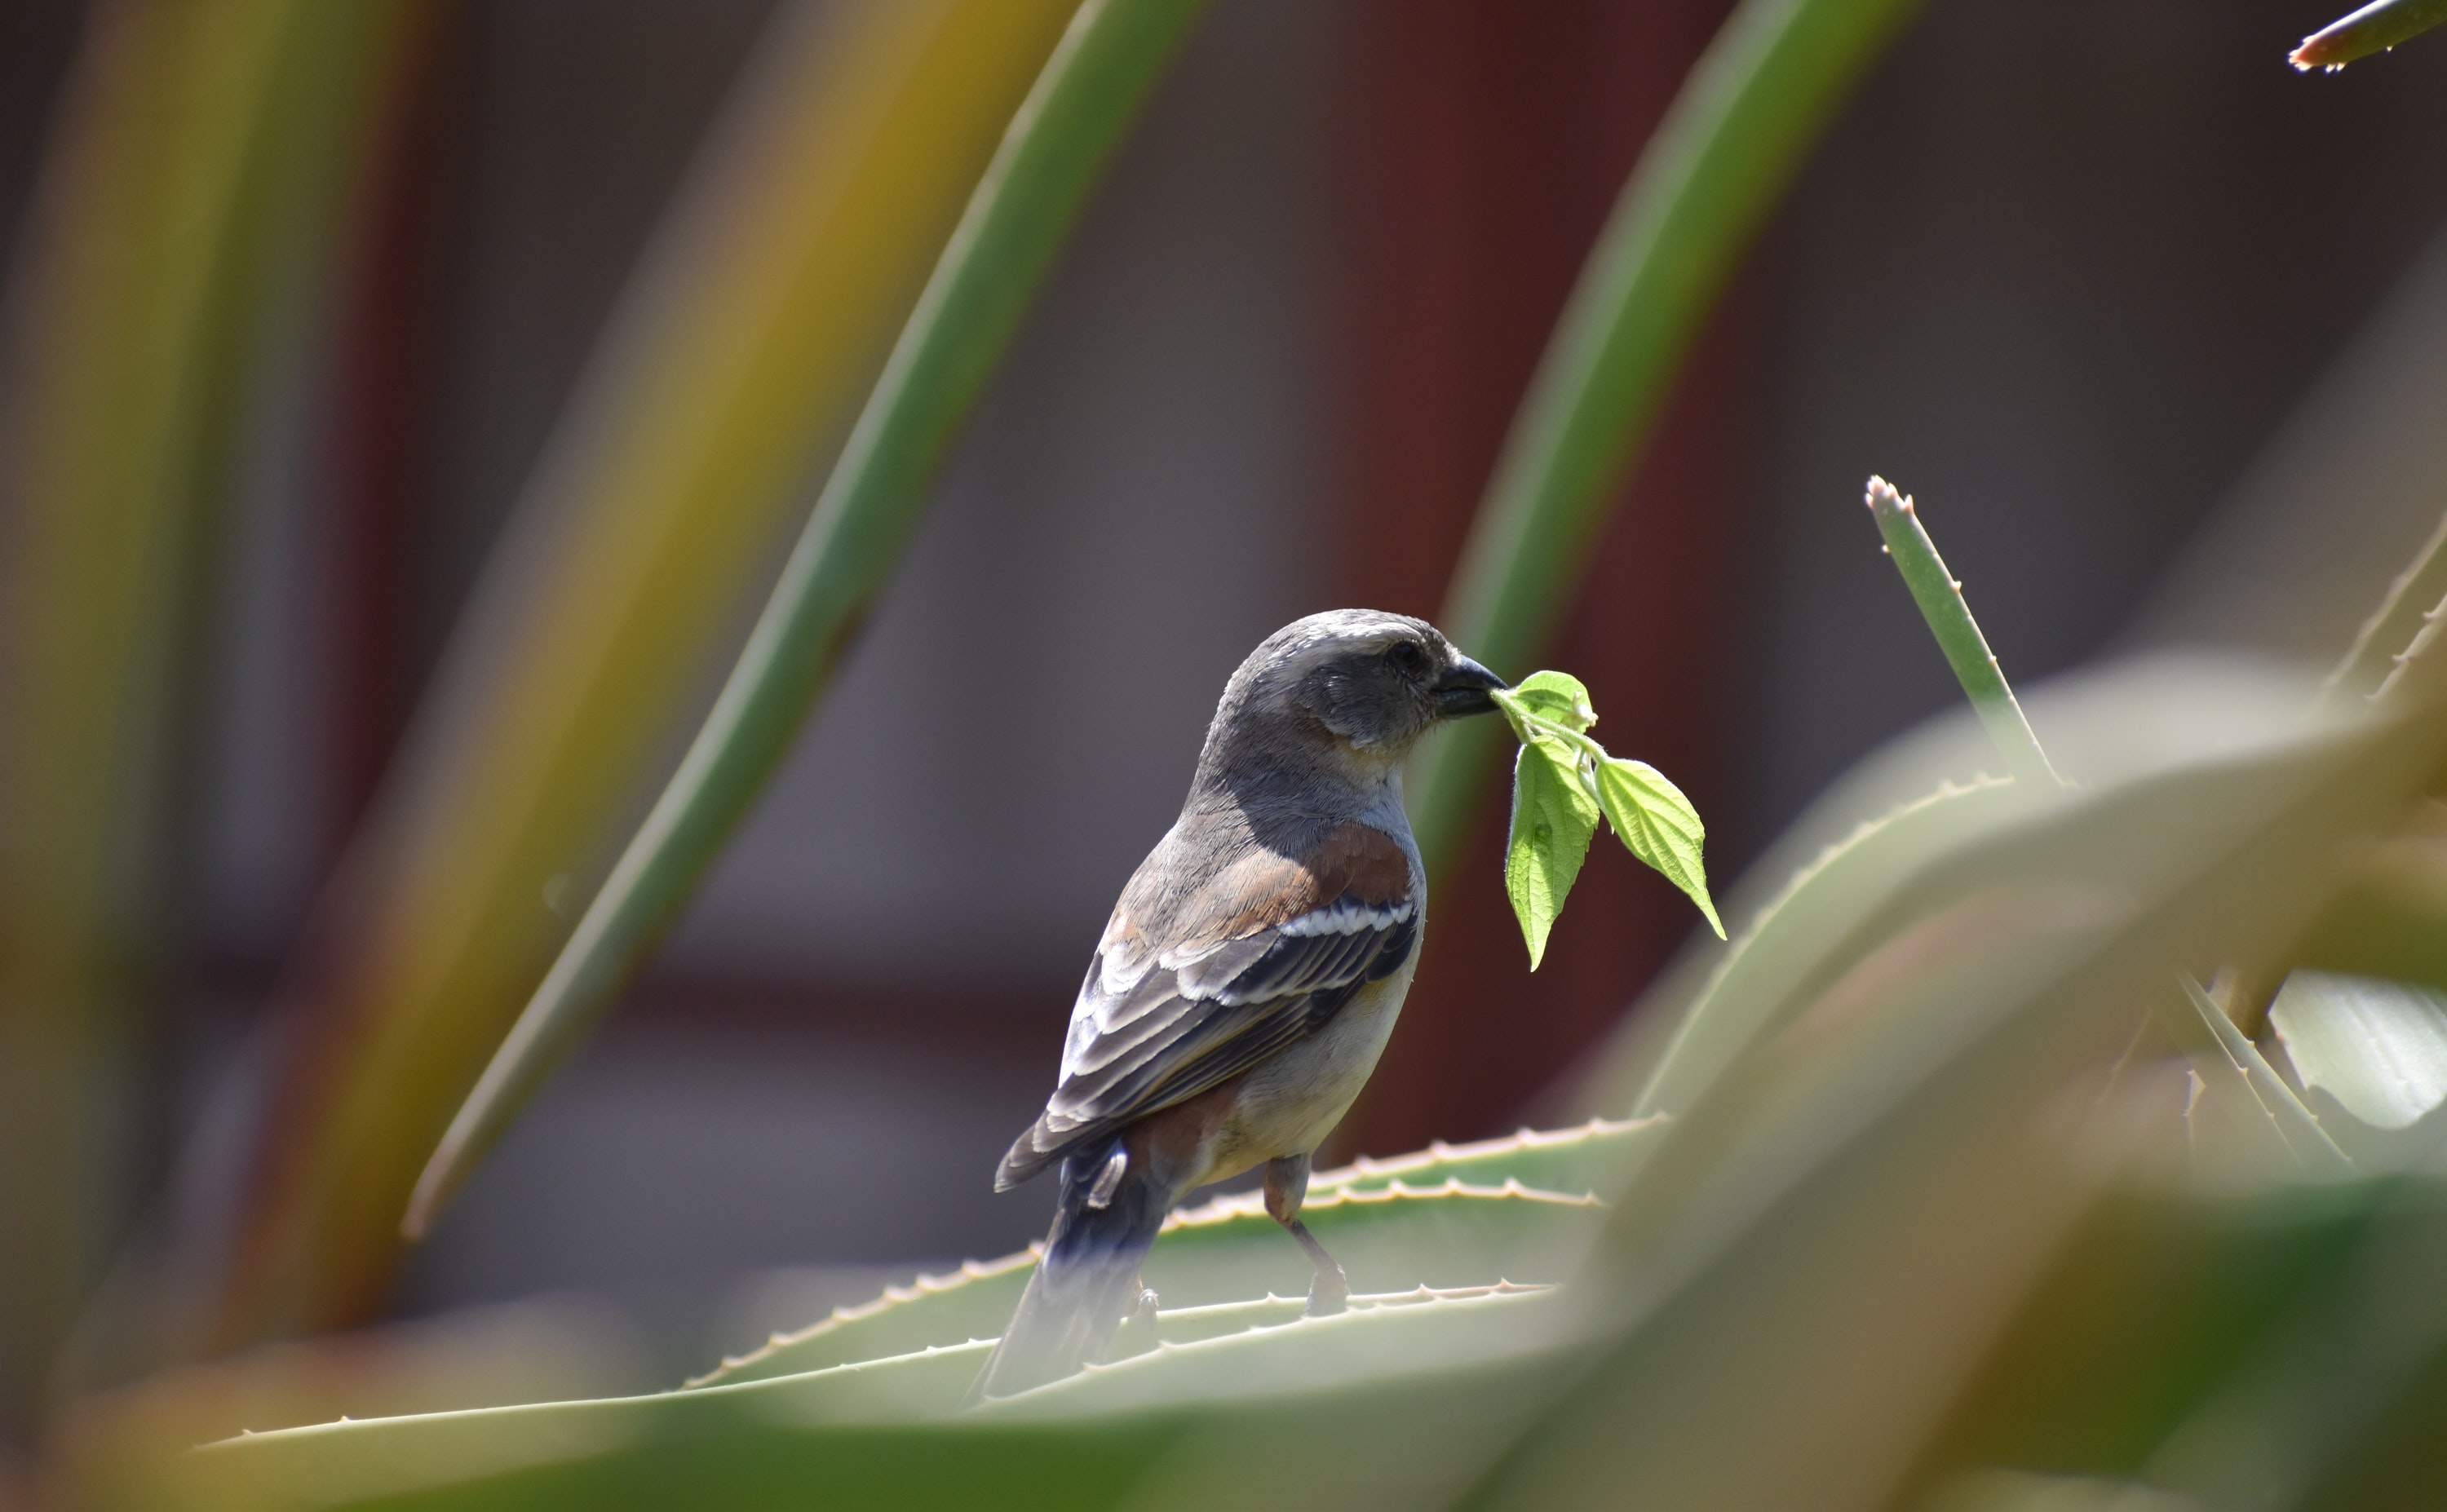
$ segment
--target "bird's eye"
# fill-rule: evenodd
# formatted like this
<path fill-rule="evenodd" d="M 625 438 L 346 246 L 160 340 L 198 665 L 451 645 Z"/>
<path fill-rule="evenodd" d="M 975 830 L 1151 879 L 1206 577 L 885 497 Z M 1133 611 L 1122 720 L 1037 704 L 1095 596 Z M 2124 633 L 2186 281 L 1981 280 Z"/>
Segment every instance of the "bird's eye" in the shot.
<path fill-rule="evenodd" d="M 1421 645 L 1412 641 L 1399 641 L 1393 645 L 1386 653 L 1391 664 L 1398 671 L 1408 675 L 1416 675 L 1425 670 L 1426 656 Z"/>

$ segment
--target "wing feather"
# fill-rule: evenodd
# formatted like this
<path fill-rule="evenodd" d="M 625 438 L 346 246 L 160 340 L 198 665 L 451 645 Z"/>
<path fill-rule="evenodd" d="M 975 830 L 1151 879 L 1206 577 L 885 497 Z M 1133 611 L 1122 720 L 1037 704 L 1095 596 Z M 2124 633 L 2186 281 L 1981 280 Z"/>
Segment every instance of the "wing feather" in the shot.
<path fill-rule="evenodd" d="M 997 1186 L 1012 1185 L 1068 1152 L 1137 1118 L 1219 1087 L 1323 1027 L 1361 986 L 1397 971 L 1416 945 L 1418 915 L 1409 849 L 1385 832 L 1356 822 L 1336 826 L 1302 859 L 1257 848 L 1186 898 L 1144 899 L 1135 878 L 1085 975 L 1066 1044 L 1060 1083 L 1038 1122 L 1015 1143 L 997 1175 Z M 1161 848 L 1140 876 L 1160 870 Z"/>

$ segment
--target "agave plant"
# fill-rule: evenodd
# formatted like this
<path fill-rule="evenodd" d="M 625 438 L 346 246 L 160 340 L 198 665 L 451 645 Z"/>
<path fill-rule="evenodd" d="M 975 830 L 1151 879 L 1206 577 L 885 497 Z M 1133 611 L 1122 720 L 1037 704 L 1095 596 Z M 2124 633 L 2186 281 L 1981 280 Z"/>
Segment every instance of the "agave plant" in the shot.
<path fill-rule="evenodd" d="M 2429 1297 L 2447 1217 L 2429 1113 L 2447 1098 L 2447 1006 L 2437 972 L 2405 973 L 2406 918 L 2439 926 L 2431 792 L 2447 775 L 2447 669 L 2426 622 L 2362 709 L 2314 715 L 2315 688 L 2190 664 L 2112 670 L 2034 706 L 2064 783 L 1983 773 L 2029 755 L 1971 740 L 1887 760 L 1963 777 L 1854 832 L 1793 876 L 1745 884 L 1733 948 L 1685 1000 L 1648 1005 L 1675 1023 L 1668 1042 L 1593 1089 L 1603 1115 L 1584 1127 L 1358 1164 L 1318 1179 L 1313 1217 L 1360 1294 L 1345 1315 L 1304 1317 L 1298 1264 L 1252 1198 L 1176 1214 L 1148 1266 L 1166 1307 L 1110 1364 L 1007 1400 L 974 1405 L 968 1388 L 1034 1255 L 920 1279 L 658 1395 L 298 1427 L 217 1444 L 95 1490 L 126 1505 L 450 1507 L 594 1504 L 649 1488 L 702 1505 L 1248 1504 L 1420 1506 L 2034 1504 L 2052 1495 L 2160 1495 L 2205 1504 L 2416 1504 L 2438 1493 L 2447 1312 Z M 1897 495 L 1872 490 L 1906 576 L 1944 567 Z M 1929 599 L 1941 639 L 1978 632 L 1951 586 Z M 2269 1012 L 2239 988 L 2214 1000 L 2199 981 L 2284 983 Z M 2365 650 L 2340 674 L 2350 682 L 2386 658 Z M 1984 656 L 1979 691 L 2011 696 Z"/>

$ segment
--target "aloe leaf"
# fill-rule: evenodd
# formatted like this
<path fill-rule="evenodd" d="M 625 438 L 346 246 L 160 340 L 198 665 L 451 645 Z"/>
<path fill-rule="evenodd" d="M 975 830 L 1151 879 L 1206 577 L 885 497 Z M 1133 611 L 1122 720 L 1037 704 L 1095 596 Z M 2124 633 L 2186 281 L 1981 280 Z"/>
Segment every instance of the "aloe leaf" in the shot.
<path fill-rule="evenodd" d="M 1867 486 L 1867 501 L 1891 558 L 1941 650 L 2011 773 L 2020 780 L 2055 787 L 2063 783 L 2051 765 L 1963 595 L 1962 583 L 1947 571 L 1909 498 L 1903 497 L 1881 478 L 1872 477 Z"/>
<path fill-rule="evenodd" d="M 1744 0 L 1719 30 L 1650 140 L 1589 255 L 1515 418 L 1459 561 L 1439 624 L 1482 661 L 1496 667 L 1528 665 L 1570 603 L 1576 576 L 1697 329 L 1828 122 L 1889 39 L 1917 9 L 1917 0 Z M 1432 873 L 1448 861 L 1498 750 L 1495 730 L 1466 723 L 1422 750 L 1413 787 L 1414 829 Z"/>
<path fill-rule="evenodd" d="M 1451 1180 L 1481 1186 L 1501 1186 L 1508 1182 L 1562 1195 L 1603 1194 L 1619 1185 L 1623 1175 L 1665 1134 L 1667 1120 L 1656 1117 L 1626 1122 L 1594 1118 L 1584 1125 L 1549 1132 L 1524 1129 L 1511 1136 L 1456 1145 L 1438 1142 L 1421 1152 L 1383 1159 L 1361 1158 L 1347 1166 L 1316 1173 L 1311 1183 L 1312 1193 L 1337 1189 L 1372 1190 L 1398 1182 L 1415 1188 L 1434 1186 Z"/>
<path fill-rule="evenodd" d="M 773 1334 L 764 1345 L 737 1356 L 725 1357 L 713 1370 L 685 1382 L 689 1389 L 810 1371 L 998 1336 L 1008 1323 L 1039 1257 L 1038 1245 L 990 1261 L 968 1261 L 954 1273 L 917 1276 L 908 1285 L 892 1287 L 866 1303 L 836 1308 L 830 1315 L 804 1329 Z"/>
<path fill-rule="evenodd" d="M 2260 1503 L 2264 1486 L 2229 1485 L 2225 1495 L 2198 1497 L 2200 1465 L 2165 1451 L 2171 1441 L 2199 1433 L 2199 1419 L 2228 1386 L 2255 1373 L 2273 1335 L 2289 1329 L 2304 1304 L 2352 1295 L 2366 1254 L 2374 1208 L 2386 1203 L 2385 1183 L 2288 1183 L 2244 1195 L 2207 1196 L 2199 1183 L 2144 1181 L 2109 1193 L 2058 1253 L 1999 1345 L 1956 1394 L 1970 1409 L 1925 1454 L 1941 1490 L 1915 1504 L 1949 1508 L 2042 1508 L 2074 1502 L 2131 1510 Z M 2267 1466 L 2259 1452 L 2290 1427 L 2326 1421 L 2318 1409 L 2198 1441 L 2246 1479 Z M 1998 1485 L 1997 1465 L 2046 1466 L 2057 1473 L 2028 1477 L 2028 1501 L 1974 1499 L 1971 1484 Z M 2153 1487 L 2133 1502 L 2080 1502 L 2080 1494 L 2112 1488 L 2074 1479 L 2071 1472 Z M 2383 1505 L 2398 1498 L 2306 1498 L 2324 1506 Z"/>
<path fill-rule="evenodd" d="M 1725 930 L 1707 889 L 1702 854 L 1704 828 L 1697 811 L 1679 788 L 1648 764 L 1612 757 L 1593 766 L 1598 799 L 1613 830 L 1634 855 L 1674 882 L 1700 910 L 1719 938 L 1725 938 Z"/>
<path fill-rule="evenodd" d="M 2289 975 L 2270 1008 L 2270 1019 L 2303 1085 L 2328 1092 L 2352 1117 L 2377 1129 L 2405 1129 L 2447 1100 L 2447 992 L 2385 981 L 2298 970 Z"/>
<path fill-rule="evenodd" d="M 1599 1223 L 1603 1207 L 1594 1197 L 1531 1190 L 1516 1183 L 1478 1187 L 1451 1179 L 1430 1188 L 1400 1183 L 1313 1193 L 1302 1216 L 1361 1294 L 1396 1294 L 1426 1286 L 1441 1289 L 1558 1282 L 1568 1274 Z M 999 1335 L 1036 1260 L 1034 1249 L 997 1260 L 968 1265 L 949 1276 L 925 1277 L 744 1355 L 690 1383 L 692 1389 L 784 1375 Z M 1304 1297 L 1311 1271 L 1299 1247 L 1263 1210 L 1259 1194 L 1245 1194 L 1171 1215 L 1144 1269 L 1164 1313 L 1282 1296 Z"/>
<path fill-rule="evenodd" d="M 206 1124 L 247 1130 L 219 1203 L 181 1204 L 193 1221 L 170 1242 L 216 1315 L 198 1329 L 225 1342 L 361 1321 L 379 1306 L 402 1256 L 399 1224 L 420 1170 L 570 929 L 539 897 L 561 873 L 581 900 L 612 858 L 737 630 L 742 603 L 768 581 L 805 503 L 806 481 L 837 449 L 998 139 L 1072 12 L 1070 0 L 900 0 L 892 5 L 779 6 L 623 292 L 492 555 L 301 957 L 313 961 L 266 1048 L 269 1076 L 245 1081 Z"/>
<path fill-rule="evenodd" d="M 2391 822 L 2447 759 L 2447 719 L 2425 715 L 2210 752 L 2135 780 L 2019 807 L 2020 820 L 1924 846 L 1854 929 L 1805 937 L 1827 947 L 1807 1003 L 1775 1041 L 1749 1043 L 1609 1205 L 1508 1210 L 1593 1214 L 1600 1241 L 1560 1291 L 1447 1298 L 1282 1326 L 1255 1299 L 1181 1326 L 1223 1333 L 1153 1351 L 975 1414 L 934 1415 L 980 1346 L 659 1397 L 329 1427 L 221 1445 L 182 1464 L 180 1492 L 131 1506 L 383 1504 L 393 1508 L 616 1504 L 659 1491 L 726 1507 L 1002 1503 L 1454 1506 L 1917 1504 L 1915 1468 L 1954 1422 L 2008 1420 L 2025 1442 L 2055 1415 L 2047 1399 L 1962 1398 L 2057 1257 L 2079 1242 L 2131 1145 L 2167 1122 L 2084 1117 L 2098 1073 L 2127 1043 L 2131 1003 L 2166 994 L 2168 959 L 2237 958 L 2301 931 L 2333 884 L 2335 856 Z M 2370 1184 L 2317 1187 L 2322 1206 L 2367 1204 Z M 2436 1266 L 2400 1264 L 2392 1284 L 2431 1286 Z M 1228 1219 L 1267 1238 L 1248 1199 Z M 2393 1349 L 2390 1381 L 2426 1348 Z"/>
<path fill-rule="evenodd" d="M 2324 69 L 2333 71 L 2360 59 L 2390 48 L 2447 21 L 2447 0 L 2376 0 L 2304 39 L 2287 60 L 2299 70 Z"/>
<path fill-rule="evenodd" d="M 2338 709 L 2374 696 L 2399 658 L 2447 596 L 2447 515 L 2443 517 L 2411 561 L 2392 581 L 2380 605 L 2359 629 L 2354 644 L 2324 681 L 2317 707 Z"/>
<path fill-rule="evenodd" d="M 1540 964 L 1549 935 L 1586 855 L 1599 820 L 1600 809 L 1580 777 L 1580 752 L 1541 738 L 1533 738 L 1521 746 L 1515 763 L 1512 804 L 1505 869 L 1506 889 L 1527 947 L 1532 972 Z"/>
<path fill-rule="evenodd" d="M 2182 975 L 2181 986 L 2197 1020 L 2214 1041 L 2225 1067 L 2241 1084 L 2293 1158 L 2305 1167 L 2333 1175 L 2351 1170 L 2352 1162 L 2312 1114 L 2225 1012 L 2189 974 Z"/>
<path fill-rule="evenodd" d="M 1303 1219 L 1341 1263 L 1356 1291 L 1384 1295 L 1425 1286 L 1443 1290 L 1497 1283 L 1556 1283 L 1568 1276 L 1602 1220 L 1605 1204 L 1589 1195 L 1545 1192 L 1518 1185 L 1480 1186 L 1450 1179 L 1432 1187 L 1401 1184 L 1319 1193 L 1303 1210 Z M 1305 1257 L 1263 1211 L 1259 1194 L 1246 1194 L 1179 1213 L 1170 1243 L 1161 1236 L 1145 1270 L 1148 1285 L 1171 1306 L 1195 1306 L 1268 1295 L 1305 1295 L 1312 1273 Z"/>
<path fill-rule="evenodd" d="M 1635 1120 L 1690 1108 L 1746 1046 L 1781 1026 L 1880 935 L 1882 913 L 1910 878 L 1946 854 L 1972 845 L 2031 811 L 2030 791 L 2001 781 L 1964 786 L 1950 784 L 1877 820 L 1866 822 L 1803 869 L 1744 928 L 1679 1022 L 1661 1056 L 1637 1086 L 1603 1085 L 1599 1094 L 1607 1106 L 1626 1106 Z"/>
<path fill-rule="evenodd" d="M 317 1426 L 221 1441 L 186 1456 L 118 1504 L 159 1512 L 380 1505 L 399 1512 L 532 1506 L 698 1505 L 741 1512 L 835 1504 L 879 1509 L 1033 1504 L 1113 1505 L 1199 1441 L 1237 1443 L 1243 1462 L 1225 1480 L 1203 1477 L 1205 1504 L 1431 1506 L 1451 1488 L 1437 1446 L 1503 1431 L 1515 1414 L 1502 1408 L 1571 1318 L 1552 1292 L 1483 1288 L 1373 1298 L 1331 1318 L 1249 1316 L 1258 1327 L 1198 1337 L 1197 1321 L 1154 1351 L 968 1413 L 957 1409 L 986 1347 L 966 1346 L 707 1390 Z M 1333 1432 L 1262 1437 L 1287 1387 L 1337 1403 Z M 1270 1443 L 1268 1454 L 1248 1460 L 1251 1441 Z M 1200 1504 L 1196 1490 L 1159 1504 Z"/>
<path fill-rule="evenodd" d="M 420 1234 L 559 1060 L 579 1039 L 694 884 L 787 749 L 810 705 L 825 690 L 863 610 L 915 527 L 941 451 L 998 357 L 1103 165 L 1201 7 L 1201 0 L 1087 0 L 1044 68 L 968 204 L 729 679 L 680 765 L 434 1150 L 408 1206 L 407 1232 Z"/>
<path fill-rule="evenodd" d="M 165 1508 L 327 1508 L 377 1503 L 395 1507 L 685 1504 L 737 1508 L 807 1504 L 807 1484 L 822 1484 L 823 1471 L 803 1465 L 800 1500 L 783 1503 L 770 1459 L 776 1448 L 806 1456 L 814 1427 L 894 1421 L 906 1425 L 954 1413 L 987 1351 L 965 1345 L 718 1389 L 333 1423 L 252 1434 L 201 1446 L 163 1471 L 143 1504 Z M 751 1464 L 761 1437 L 768 1462 L 746 1486 L 698 1463 L 690 1446 Z"/>
<path fill-rule="evenodd" d="M 1405 1306 L 1376 1307 L 1159 1350 L 1072 1376 L 990 1406 L 986 1420 L 1035 1418 L 1089 1412 L 1142 1411 L 1171 1406 L 1199 1407 L 1254 1390 L 1330 1390 L 1466 1357 L 1475 1360 L 1550 1348 L 1572 1317 L 1566 1299 L 1554 1291 L 1489 1288 L 1457 1295 L 1427 1295 Z"/>
<path fill-rule="evenodd" d="M 2358 850 L 2346 862 L 2342 880 L 2320 919 L 2286 962 L 2297 973 L 2307 970 L 2341 977 L 2369 978 L 2447 992 L 2447 806 L 2428 799 L 2412 808 L 2394 834 Z"/>
<path fill-rule="evenodd" d="M 1298 1324 L 1305 1318 L 1305 1296 L 1269 1295 L 1263 1298 L 1163 1310 L 1155 1320 L 1155 1341 L 1158 1346 L 1177 1346 Z M 1401 1293 L 1356 1294 L 1349 1299 L 1352 1310 L 1382 1312 L 1436 1303 L 1531 1294 L 1550 1289 L 1543 1286 L 1498 1282 L 1489 1285 L 1443 1289 L 1422 1286 Z"/>

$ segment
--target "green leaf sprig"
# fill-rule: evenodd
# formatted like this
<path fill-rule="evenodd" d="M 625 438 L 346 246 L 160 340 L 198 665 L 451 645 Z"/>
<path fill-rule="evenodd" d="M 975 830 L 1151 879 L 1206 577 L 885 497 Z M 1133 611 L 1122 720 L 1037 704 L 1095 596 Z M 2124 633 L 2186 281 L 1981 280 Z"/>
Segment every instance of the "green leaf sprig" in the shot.
<path fill-rule="evenodd" d="M 1520 740 L 1505 873 L 1507 889 L 1525 936 L 1533 972 L 1542 960 L 1547 937 L 1583 863 L 1601 814 L 1633 855 L 1666 877 L 1698 907 L 1720 939 L 1726 934 L 1707 890 L 1702 860 L 1704 824 L 1683 792 L 1645 763 L 1612 756 L 1586 732 L 1598 720 L 1584 685 L 1568 674 L 1546 670 L 1491 695 Z"/>

